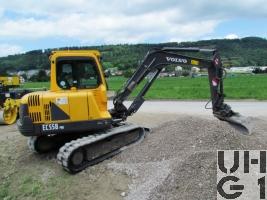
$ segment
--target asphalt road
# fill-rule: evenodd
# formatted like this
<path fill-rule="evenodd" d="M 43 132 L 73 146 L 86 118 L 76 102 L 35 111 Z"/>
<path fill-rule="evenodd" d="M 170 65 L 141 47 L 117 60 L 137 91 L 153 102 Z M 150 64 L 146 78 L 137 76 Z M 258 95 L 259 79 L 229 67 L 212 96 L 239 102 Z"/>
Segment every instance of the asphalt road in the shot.
<path fill-rule="evenodd" d="M 205 109 L 205 106 L 207 102 L 203 101 L 146 101 L 141 107 L 139 111 L 137 112 L 155 113 L 159 113 L 180 114 L 193 115 L 212 116 L 212 111 L 210 110 Z M 257 117 L 267 117 L 267 101 L 234 101 L 230 100 L 232 101 L 226 101 L 226 103 L 230 105 L 234 111 L 246 116 Z M 128 101 L 124 103 L 127 107 L 132 102 Z M 112 101 L 109 101 L 109 107 L 112 107 Z M 208 104 L 209 108 L 212 105 Z"/>

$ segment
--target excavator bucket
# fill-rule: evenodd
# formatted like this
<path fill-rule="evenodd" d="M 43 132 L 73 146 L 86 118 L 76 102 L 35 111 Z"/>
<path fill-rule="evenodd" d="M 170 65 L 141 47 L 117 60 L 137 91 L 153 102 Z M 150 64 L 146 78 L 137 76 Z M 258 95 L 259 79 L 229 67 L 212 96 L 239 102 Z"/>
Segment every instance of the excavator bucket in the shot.
<path fill-rule="evenodd" d="M 246 135 L 250 135 L 252 133 L 253 125 L 253 121 L 251 117 L 246 117 L 238 113 L 234 113 L 233 115 L 229 117 L 225 117 L 214 114 L 218 119 L 229 122 L 232 125 Z"/>
<path fill-rule="evenodd" d="M 214 52 L 212 63 L 211 67 L 208 68 L 209 79 L 211 95 L 212 107 L 213 112 L 214 116 L 221 120 L 226 121 L 230 123 L 245 134 L 249 136 L 252 132 L 253 125 L 252 124 L 252 119 L 249 117 L 242 116 L 242 115 L 238 113 L 233 111 L 230 106 L 225 103 L 224 102 L 224 96 L 225 98 L 223 82 L 224 76 L 224 70 L 222 64 L 221 59 L 218 53 L 219 52 Z"/>

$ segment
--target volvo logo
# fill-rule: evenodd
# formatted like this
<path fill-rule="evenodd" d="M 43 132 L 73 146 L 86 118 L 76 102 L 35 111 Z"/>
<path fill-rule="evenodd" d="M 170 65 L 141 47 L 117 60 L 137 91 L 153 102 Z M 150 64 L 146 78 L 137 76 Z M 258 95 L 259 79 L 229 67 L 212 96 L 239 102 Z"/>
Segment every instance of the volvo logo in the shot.
<path fill-rule="evenodd" d="M 183 63 L 186 64 L 187 63 L 187 59 L 179 58 L 170 57 L 166 57 L 166 60 L 169 62 L 179 63 Z"/>

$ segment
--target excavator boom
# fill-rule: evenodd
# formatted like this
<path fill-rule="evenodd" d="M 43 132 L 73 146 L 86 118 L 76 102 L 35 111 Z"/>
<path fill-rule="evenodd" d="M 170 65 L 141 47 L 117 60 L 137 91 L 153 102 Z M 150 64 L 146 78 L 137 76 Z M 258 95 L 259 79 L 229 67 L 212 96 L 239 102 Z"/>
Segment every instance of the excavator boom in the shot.
<path fill-rule="evenodd" d="M 184 66 L 197 66 L 201 68 L 207 68 L 208 72 L 210 89 L 211 94 L 212 108 L 214 116 L 221 120 L 223 120 L 245 128 L 249 133 L 251 130 L 251 125 L 246 117 L 241 116 L 240 114 L 233 111 L 230 106 L 224 103 L 223 76 L 223 68 L 220 56 L 217 50 L 215 49 L 187 48 L 164 47 L 162 48 L 153 50 L 147 53 L 143 61 L 135 72 L 116 96 L 113 101 L 114 107 L 110 112 L 114 119 L 119 121 L 123 121 L 127 119 L 127 117 L 138 111 L 145 100 L 144 96 L 158 76 L 163 68 L 172 64 Z M 146 78 L 149 73 L 150 77 L 144 86 L 128 108 L 125 107 L 123 103 L 129 96 L 139 83 Z M 181 52 L 194 53 L 203 52 L 212 54 L 212 59 L 203 59 L 181 54 Z"/>

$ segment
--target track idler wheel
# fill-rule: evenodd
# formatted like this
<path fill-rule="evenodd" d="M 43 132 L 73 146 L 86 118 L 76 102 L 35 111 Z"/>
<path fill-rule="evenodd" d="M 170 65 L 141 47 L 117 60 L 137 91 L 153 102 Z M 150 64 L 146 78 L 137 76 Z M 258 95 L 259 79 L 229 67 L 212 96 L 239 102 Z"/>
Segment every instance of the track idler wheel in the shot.
<path fill-rule="evenodd" d="M 73 168 L 79 168 L 83 166 L 83 164 L 86 160 L 86 152 L 81 148 L 78 149 L 72 152 L 72 154 L 70 156 L 69 161 L 69 165 Z"/>
<path fill-rule="evenodd" d="M 31 151 L 38 153 L 46 153 L 51 151 L 55 149 L 56 149 L 57 145 L 53 139 L 48 136 L 33 136 L 28 139 L 28 146 Z"/>

